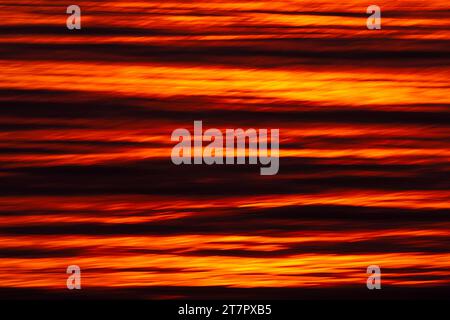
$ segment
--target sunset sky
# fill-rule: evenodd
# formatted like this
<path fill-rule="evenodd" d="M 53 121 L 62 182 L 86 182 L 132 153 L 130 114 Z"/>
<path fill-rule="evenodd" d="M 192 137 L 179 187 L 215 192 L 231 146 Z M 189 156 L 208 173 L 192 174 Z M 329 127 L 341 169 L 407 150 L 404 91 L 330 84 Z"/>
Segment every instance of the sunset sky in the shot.
<path fill-rule="evenodd" d="M 448 0 L 418 1 L 288 1 L 192 1 L 8 1 L 0 0 L 0 297 L 51 297 L 53 293 L 71 296 L 66 287 L 66 266 L 79 265 L 82 271 L 82 294 L 91 297 L 145 298 L 243 297 L 308 297 L 308 290 L 319 290 L 318 298 L 347 288 L 366 292 L 367 265 L 380 265 L 383 288 L 438 291 L 450 285 L 450 11 Z M 256 165 L 174 165 L 171 161 L 171 131 L 181 127 L 192 131 L 194 120 L 203 120 L 203 128 L 276 128 L 280 130 L 280 169 L 276 176 L 261 176 Z M 374 3 L 382 9 L 382 30 L 368 30 L 366 8 Z M 81 30 L 66 29 L 66 8 L 73 3 L 81 7 Z"/>

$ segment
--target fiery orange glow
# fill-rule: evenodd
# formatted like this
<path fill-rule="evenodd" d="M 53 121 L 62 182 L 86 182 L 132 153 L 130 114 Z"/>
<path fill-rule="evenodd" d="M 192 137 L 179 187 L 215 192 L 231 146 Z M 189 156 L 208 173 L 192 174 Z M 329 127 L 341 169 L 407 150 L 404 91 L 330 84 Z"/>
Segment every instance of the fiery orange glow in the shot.
<path fill-rule="evenodd" d="M 318 288 L 331 291 L 353 286 L 366 291 L 367 265 L 381 266 L 383 286 L 405 288 L 436 288 L 450 285 L 450 63 L 450 14 L 447 0 L 393 2 L 381 0 L 383 29 L 367 30 L 367 1 L 274 1 L 77 1 L 82 10 L 82 30 L 66 29 L 66 6 L 52 1 L 0 1 L 0 243 L 0 289 L 36 290 L 43 292 L 66 289 L 67 265 L 80 265 L 84 290 L 95 289 L 112 298 L 120 287 L 148 299 L 150 294 L 137 289 L 171 288 L 170 297 L 192 297 L 192 288 L 204 288 L 209 297 L 232 288 L 252 289 L 257 297 L 260 288 Z M 175 166 L 169 161 L 173 144 L 169 136 L 176 128 L 192 129 L 194 120 L 202 120 L 205 128 L 280 128 L 280 170 L 277 176 L 261 177 L 256 166 Z"/>

